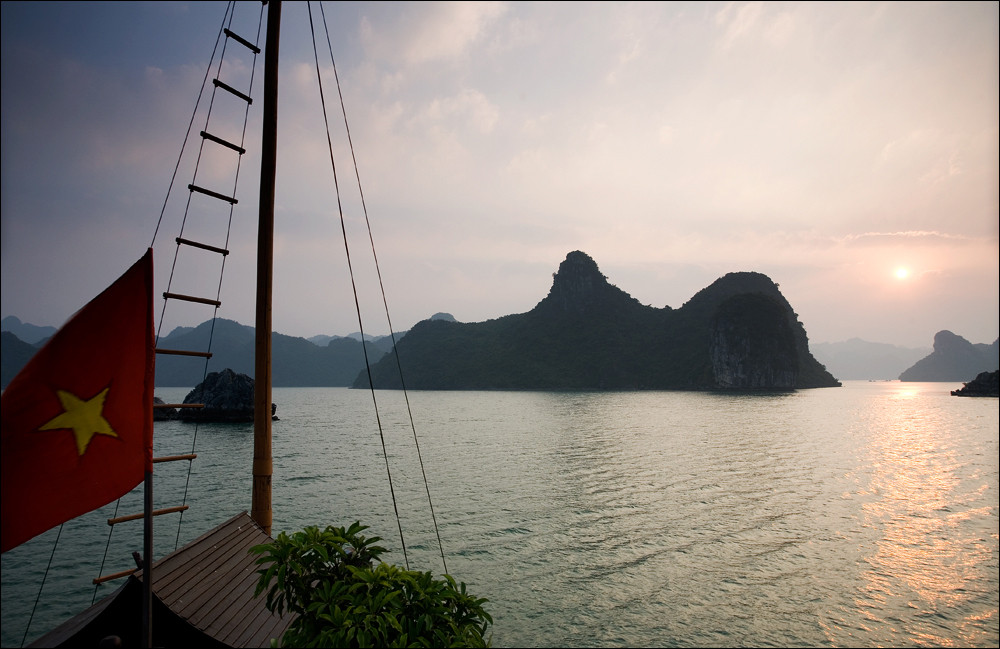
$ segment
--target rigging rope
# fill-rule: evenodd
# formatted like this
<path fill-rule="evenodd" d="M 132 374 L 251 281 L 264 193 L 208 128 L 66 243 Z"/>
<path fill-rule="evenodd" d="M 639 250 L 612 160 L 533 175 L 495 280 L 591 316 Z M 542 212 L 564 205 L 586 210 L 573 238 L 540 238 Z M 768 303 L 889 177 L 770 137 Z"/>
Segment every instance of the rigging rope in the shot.
<path fill-rule="evenodd" d="M 444 573 L 448 574 L 443 546 L 432 500 L 424 464 L 420 450 L 416 429 L 396 344 L 396 338 L 390 314 L 385 290 L 364 195 L 346 111 L 346 107 L 333 54 L 330 33 L 323 3 L 319 2 L 326 38 L 327 45 L 335 80 L 347 139 L 350 151 L 361 204 L 381 295 L 386 319 L 391 339 L 407 413 L 435 532 Z M 362 346 L 365 356 L 366 369 L 373 400 L 375 401 L 374 383 L 364 341 L 364 335 L 362 329 Z M 320 90 L 324 113 L 324 120 L 326 123 L 326 108 L 320 79 Z M 330 145 L 329 127 L 327 123 L 327 138 Z M 361 321 L 360 307 L 358 306 L 359 326 Z M 344 230 L 342 209 L 341 211 L 341 225 Z M 312 28 L 312 16 L 310 7 L 310 25 Z M 317 59 L 317 77 L 320 78 Z M 331 143 L 330 150 L 332 163 L 333 156 Z M 338 189 L 338 208 L 340 202 Z M 346 230 L 344 233 L 346 247 Z M 357 306 L 356 288 L 355 301 Z M 380 437 L 382 433 L 380 425 Z M 397 511 L 397 523 L 399 519 Z"/>
<path fill-rule="evenodd" d="M 227 5 L 225 12 L 209 62 L 195 104 L 174 170 L 170 180 L 164 201 L 154 231 L 149 247 L 153 249 L 161 225 L 177 174 L 179 170 L 184 153 L 203 94 L 219 44 L 221 40 L 226 19 L 234 9 L 235 0 L 231 0 Z"/>
<path fill-rule="evenodd" d="M 38 605 L 43 587 L 50 570 L 61 535 L 65 523 L 59 525 L 59 526 L 56 538 L 53 545 L 49 560 L 44 571 L 42 581 L 37 594 L 36 599 L 32 607 L 20 646 L 23 647 L 27 637 L 33 617 Z"/>
<path fill-rule="evenodd" d="M 104 567 L 106 563 L 110 547 L 111 537 L 114 528 L 113 525 L 109 531 L 108 539 L 105 550 L 99 570 L 97 575 L 102 575 L 104 571 Z M 121 502 L 121 498 L 116 500 L 115 507 L 112 518 L 117 518 L 118 513 Z M 95 584 L 94 591 L 91 604 L 93 605 L 96 601 L 98 592 L 101 584 Z"/>
<path fill-rule="evenodd" d="M 307 7 L 318 83 L 335 190 L 337 201 L 340 224 L 359 326 L 363 354 L 371 385 L 370 362 L 368 355 L 357 287 L 355 280 L 339 187 L 328 118 L 316 43 L 316 36 L 312 12 L 312 3 L 308 2 Z M 370 386 L 375 413 L 390 490 L 406 568 L 409 569 L 408 557 L 396 498 L 380 415 L 373 385 Z"/>

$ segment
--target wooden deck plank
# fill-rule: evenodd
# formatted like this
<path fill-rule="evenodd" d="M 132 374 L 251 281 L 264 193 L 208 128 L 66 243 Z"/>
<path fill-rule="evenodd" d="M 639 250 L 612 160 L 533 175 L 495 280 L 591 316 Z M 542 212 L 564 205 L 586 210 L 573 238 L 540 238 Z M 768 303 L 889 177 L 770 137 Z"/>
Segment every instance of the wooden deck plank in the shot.
<path fill-rule="evenodd" d="M 233 556 L 228 553 L 220 553 L 217 557 L 217 562 L 205 572 L 192 572 L 189 586 L 184 590 L 178 592 L 178 597 L 174 600 L 177 612 L 189 618 L 193 616 L 193 611 L 212 606 L 212 601 L 232 590 L 233 586 L 233 579 L 240 575 L 242 563 L 234 560 Z M 227 546 L 226 550 L 239 551 L 240 546 Z"/>
<path fill-rule="evenodd" d="M 254 620 L 240 628 L 235 626 L 223 641 L 231 646 L 250 647 L 269 647 L 271 639 L 277 639 L 280 644 L 281 637 L 294 620 L 294 616 L 287 613 L 281 618 L 274 614 L 257 616 Z"/>
<path fill-rule="evenodd" d="M 211 531 L 206 533 L 187 544 L 182 548 L 154 563 L 154 586 L 162 596 L 167 596 L 177 588 L 176 580 L 185 580 L 192 569 L 192 561 L 206 562 L 211 560 L 206 558 L 212 546 L 225 539 L 229 534 L 238 534 L 242 514 L 233 518 Z"/>
<path fill-rule="evenodd" d="M 220 608 L 224 610 L 242 601 L 253 602 L 254 587 L 257 581 L 252 562 L 248 561 L 243 561 L 226 572 L 218 587 L 211 592 L 198 597 L 198 608 L 201 615 L 192 615 L 190 619 L 197 624 L 202 620 L 202 616 L 206 618 L 216 615 L 215 610 Z M 249 552 L 244 553 L 249 557 Z"/>
<path fill-rule="evenodd" d="M 203 539 L 185 547 L 185 552 L 171 557 L 172 561 L 162 567 L 154 565 L 154 588 L 159 596 L 166 602 L 176 602 L 185 595 L 203 579 L 211 573 L 218 562 L 224 561 L 234 539 L 238 539 L 241 533 L 238 527 L 227 523 L 211 538 Z"/>
<path fill-rule="evenodd" d="M 233 591 L 225 601 L 219 603 L 224 605 L 222 609 L 238 619 L 248 620 L 269 617 L 273 614 L 265 608 L 266 594 L 257 599 L 253 596 L 257 580 L 255 575 L 245 577 L 238 590 Z M 215 637 L 224 638 L 227 643 L 246 625 L 236 625 L 228 624 L 226 618 L 217 615 L 215 621 L 205 629 Z"/>
<path fill-rule="evenodd" d="M 272 638 L 279 640 L 296 617 L 286 611 L 280 618 L 276 614 L 256 615 L 253 620 L 241 626 L 234 626 L 224 635 L 217 636 L 220 640 L 232 646 L 269 646 Z M 263 595 L 261 599 L 267 599 Z"/>
<path fill-rule="evenodd" d="M 250 554 L 250 548 L 262 539 L 256 535 L 244 533 L 230 538 L 227 545 L 219 547 L 209 573 L 200 575 L 201 583 L 189 591 L 188 602 L 184 609 L 194 606 L 208 613 L 214 606 L 211 600 L 217 600 L 236 590 L 240 582 L 253 567 L 254 556 Z"/>

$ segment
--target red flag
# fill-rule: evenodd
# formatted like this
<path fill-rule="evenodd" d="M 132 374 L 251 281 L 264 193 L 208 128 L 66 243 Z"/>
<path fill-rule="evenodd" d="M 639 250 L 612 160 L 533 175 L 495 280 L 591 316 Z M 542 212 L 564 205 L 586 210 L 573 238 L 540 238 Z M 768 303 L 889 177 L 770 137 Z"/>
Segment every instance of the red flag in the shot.
<path fill-rule="evenodd" d="M 151 249 L 119 279 L 77 313 L 37 353 L 5 389 L 0 400 L 0 451 L 2 455 L 2 548 L 4 552 L 65 521 L 102 506 L 129 492 L 143 480 L 145 470 L 152 470 L 152 403 L 154 382 L 153 265 Z"/>

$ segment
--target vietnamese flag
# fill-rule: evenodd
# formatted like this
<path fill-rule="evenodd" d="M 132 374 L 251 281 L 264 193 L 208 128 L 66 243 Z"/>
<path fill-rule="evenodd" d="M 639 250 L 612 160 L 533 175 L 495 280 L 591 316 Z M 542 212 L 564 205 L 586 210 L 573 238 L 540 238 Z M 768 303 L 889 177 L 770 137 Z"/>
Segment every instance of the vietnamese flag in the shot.
<path fill-rule="evenodd" d="M 151 249 L 119 279 L 77 313 L 44 345 L 7 387 L 0 398 L 0 458 L 2 462 L 2 551 L 8 550 L 57 525 L 106 504 L 127 493 L 144 479 L 145 470 L 152 471 L 152 406 L 154 379 L 153 263 Z"/>

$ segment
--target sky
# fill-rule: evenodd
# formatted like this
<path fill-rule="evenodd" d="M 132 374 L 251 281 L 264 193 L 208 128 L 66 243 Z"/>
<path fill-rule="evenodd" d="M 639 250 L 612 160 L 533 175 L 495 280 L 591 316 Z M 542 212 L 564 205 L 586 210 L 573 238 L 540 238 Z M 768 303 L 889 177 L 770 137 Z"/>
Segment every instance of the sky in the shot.
<path fill-rule="evenodd" d="M 470 323 L 529 311 L 546 296 L 560 262 L 574 249 L 590 254 L 609 281 L 648 306 L 676 308 L 728 272 L 757 271 L 776 281 L 814 343 L 854 339 L 930 348 L 935 333 L 946 328 L 974 343 L 992 343 L 1000 332 L 1000 246 L 998 242 L 998 3 L 654 3 L 311 3 L 330 138 L 325 133 L 307 3 L 284 2 L 282 21 L 272 328 L 292 336 L 388 333 L 385 304 L 396 332 L 440 311 Z M 243 160 L 207 146 L 198 168 L 198 183 L 238 197 L 227 236 L 228 205 L 197 196 L 187 203 L 212 86 L 193 112 L 207 71 L 246 91 L 254 61 L 232 45 L 223 65 L 208 66 L 228 5 L 220 2 L 2 2 L 2 34 L 2 234 L 0 315 L 58 327 L 154 246 L 159 291 L 222 297 L 218 316 L 253 325 L 261 99 L 250 105 Z M 211 129 L 241 139 L 243 111 L 222 93 L 213 103 Z M 220 291 L 218 260 L 175 249 L 183 220 L 184 237 L 229 243 Z M 163 308 L 161 332 L 210 319 L 209 307 Z M 256 41 L 261 3 L 240 2 L 233 18 L 233 31 Z M 253 94 L 259 95 L 263 56 L 257 58 Z M 349 271 L 353 271 L 362 318 L 360 327 Z"/>

